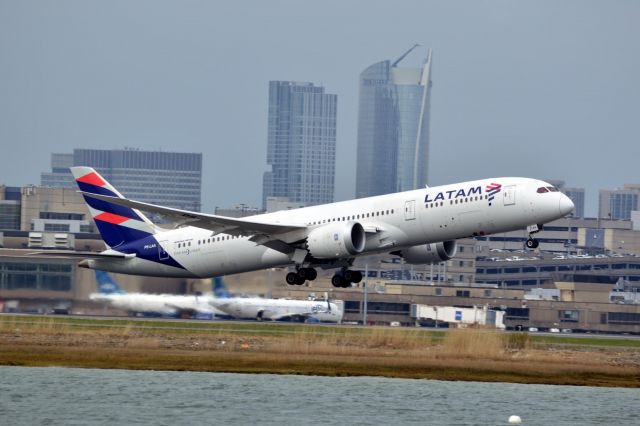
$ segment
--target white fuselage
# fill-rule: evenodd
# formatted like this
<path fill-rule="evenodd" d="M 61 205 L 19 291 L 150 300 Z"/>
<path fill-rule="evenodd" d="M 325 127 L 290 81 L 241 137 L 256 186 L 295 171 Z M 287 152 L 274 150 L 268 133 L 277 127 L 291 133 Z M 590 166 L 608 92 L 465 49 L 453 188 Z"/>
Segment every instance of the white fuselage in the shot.
<path fill-rule="evenodd" d="M 365 249 L 356 256 L 393 251 L 418 245 L 441 242 L 476 235 L 490 234 L 522 229 L 530 225 L 547 223 L 569 213 L 574 206 L 564 194 L 557 192 L 537 193 L 536 188 L 551 186 L 540 180 L 521 178 L 493 178 L 372 197 L 247 217 L 254 222 L 292 224 L 306 226 L 309 231 L 334 222 L 357 221 L 367 230 Z M 189 277 L 210 277 L 294 264 L 293 256 L 251 241 L 249 237 L 238 237 L 225 234 L 216 234 L 201 228 L 187 226 L 155 234 L 156 243 L 139 248 L 145 256 L 170 256 L 184 267 L 179 268 L 134 257 L 125 260 L 97 259 L 87 261 L 90 268 L 139 275 Z M 501 190 L 493 199 L 486 189 L 495 182 L 500 182 Z"/>
<path fill-rule="evenodd" d="M 282 320 L 296 318 L 311 318 L 323 322 L 340 322 L 343 316 L 343 312 L 336 303 L 324 301 L 276 299 L 252 298 L 239 298 L 235 298 L 211 300 L 211 304 L 220 310 L 238 319 L 255 319 Z"/>
<path fill-rule="evenodd" d="M 109 294 L 95 293 L 90 295 L 90 299 L 96 302 L 105 303 L 114 308 L 124 310 L 129 312 L 150 313 L 154 313 L 164 315 L 172 315 L 177 314 L 181 311 L 190 311 L 209 314 L 226 316 L 227 314 L 217 309 L 209 303 L 214 297 L 205 295 L 198 296 L 192 295 L 152 294 L 137 293 Z"/>

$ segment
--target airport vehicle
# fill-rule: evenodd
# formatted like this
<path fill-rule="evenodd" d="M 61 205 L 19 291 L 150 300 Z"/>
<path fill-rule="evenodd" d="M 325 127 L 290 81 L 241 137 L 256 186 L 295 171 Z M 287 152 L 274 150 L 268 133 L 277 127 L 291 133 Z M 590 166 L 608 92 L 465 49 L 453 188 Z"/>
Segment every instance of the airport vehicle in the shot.
<path fill-rule="evenodd" d="M 338 323 L 342 320 L 343 312 L 338 303 L 327 300 L 300 300 L 232 297 L 227 299 L 212 299 L 209 303 L 213 306 L 237 319 L 250 319 L 280 321 L 315 322 L 323 322 Z"/>
<path fill-rule="evenodd" d="M 409 264 L 437 263 L 453 258 L 457 251 L 456 238 L 511 231 L 526 227 L 530 237 L 526 244 L 531 249 L 539 244 L 532 236 L 546 223 L 566 215 L 575 208 L 571 200 L 551 185 L 540 180 L 514 177 L 494 178 L 415 190 L 241 218 L 233 218 L 154 205 L 126 199 L 98 173 L 90 167 L 72 167 L 72 172 L 108 249 L 100 253 L 66 252 L 58 255 L 86 257 L 78 266 L 129 274 L 178 277 L 208 277 L 289 265 L 295 269 L 286 275 L 286 283 L 299 285 L 318 276 L 316 268 L 339 269 L 332 279 L 334 287 L 347 287 L 362 280 L 362 272 L 350 268 L 357 256 L 387 252 L 400 256 Z M 176 222 L 176 229 L 160 229 L 142 214 L 142 210 L 162 215 Z"/>
<path fill-rule="evenodd" d="M 178 317 L 204 316 L 209 318 L 220 317 L 229 318 L 228 314 L 217 309 L 209 303 L 215 297 L 211 294 L 195 295 L 128 293 L 123 291 L 119 284 L 105 271 L 95 270 L 98 293 L 90 294 L 90 299 L 97 302 L 104 303 L 112 307 L 126 311 L 131 315 Z M 216 284 L 221 286 L 221 281 Z"/>
<path fill-rule="evenodd" d="M 452 306 L 433 306 L 417 304 L 411 304 L 411 317 L 415 318 L 416 322 L 427 325 L 440 326 L 444 324 L 448 326 L 456 326 L 460 327 L 477 325 L 494 327 L 501 330 L 505 330 L 504 319 L 505 311 L 489 309 L 487 305 L 475 306 L 467 308 Z"/>

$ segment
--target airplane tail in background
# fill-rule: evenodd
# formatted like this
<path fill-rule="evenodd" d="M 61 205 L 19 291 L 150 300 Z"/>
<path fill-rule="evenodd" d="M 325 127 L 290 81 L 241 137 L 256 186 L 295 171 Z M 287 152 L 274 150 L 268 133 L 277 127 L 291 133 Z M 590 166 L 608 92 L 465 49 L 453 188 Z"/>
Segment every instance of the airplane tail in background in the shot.
<path fill-rule="evenodd" d="M 85 202 L 88 204 L 90 212 L 103 239 L 109 247 L 114 248 L 126 243 L 144 238 L 157 232 L 158 228 L 138 210 L 117 205 L 107 201 L 100 200 L 84 195 Z M 80 190 L 87 193 L 104 195 L 121 198 L 125 198 L 96 171 L 89 167 L 72 167 L 71 171 Z"/>
<path fill-rule="evenodd" d="M 125 293 L 114 279 L 106 271 L 96 270 L 95 273 L 97 285 L 98 292 L 102 294 L 123 294 Z"/>
<path fill-rule="evenodd" d="M 223 281 L 222 277 L 217 276 L 215 277 L 214 277 L 212 281 L 213 291 L 214 296 L 218 298 L 229 298 L 232 296 L 231 295 Z"/>

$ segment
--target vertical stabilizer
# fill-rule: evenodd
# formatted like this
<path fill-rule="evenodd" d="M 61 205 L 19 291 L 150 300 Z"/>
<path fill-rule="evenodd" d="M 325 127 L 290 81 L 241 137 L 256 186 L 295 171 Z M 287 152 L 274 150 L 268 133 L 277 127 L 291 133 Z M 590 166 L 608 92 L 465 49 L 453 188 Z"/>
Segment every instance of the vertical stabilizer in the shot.
<path fill-rule="evenodd" d="M 104 241 L 109 247 L 114 248 L 126 243 L 144 238 L 156 233 L 158 229 L 153 223 L 138 210 L 121 206 L 105 201 L 86 196 L 84 198 L 88 206 L 91 214 Z M 121 198 L 125 198 L 95 170 L 89 167 L 72 167 L 71 171 L 79 188 L 82 192 L 104 195 Z"/>

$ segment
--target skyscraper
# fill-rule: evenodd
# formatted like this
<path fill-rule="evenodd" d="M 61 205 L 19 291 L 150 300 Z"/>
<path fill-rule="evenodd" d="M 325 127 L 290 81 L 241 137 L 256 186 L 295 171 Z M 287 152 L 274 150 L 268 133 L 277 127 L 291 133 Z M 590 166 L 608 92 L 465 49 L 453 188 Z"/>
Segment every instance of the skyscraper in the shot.
<path fill-rule="evenodd" d="M 74 149 L 73 154 L 52 154 L 52 172 L 41 173 L 41 185 L 47 187 L 59 187 L 75 189 L 76 185 L 69 169 L 72 166 L 88 166 L 94 168 L 125 196 L 134 200 L 200 212 L 201 206 L 202 153 L 186 153 L 155 151 L 143 151 L 136 149 L 119 149 L 113 150 L 91 149 Z"/>
<path fill-rule="evenodd" d="M 389 60 L 378 62 L 365 69 L 360 76 L 356 192 L 358 198 L 414 189 L 427 185 L 427 170 L 430 124 L 431 60 L 432 56 L 430 48 L 422 68 L 402 68 L 397 65 L 418 45 L 415 45 L 393 63 Z"/>
<path fill-rule="evenodd" d="M 337 95 L 324 93 L 324 88 L 305 82 L 270 81 L 269 89 L 267 164 L 271 166 L 270 170 L 264 173 L 263 184 L 263 208 L 266 208 L 266 198 L 271 197 L 286 197 L 289 201 L 309 205 L 328 203 L 333 202 L 335 165 Z"/>

